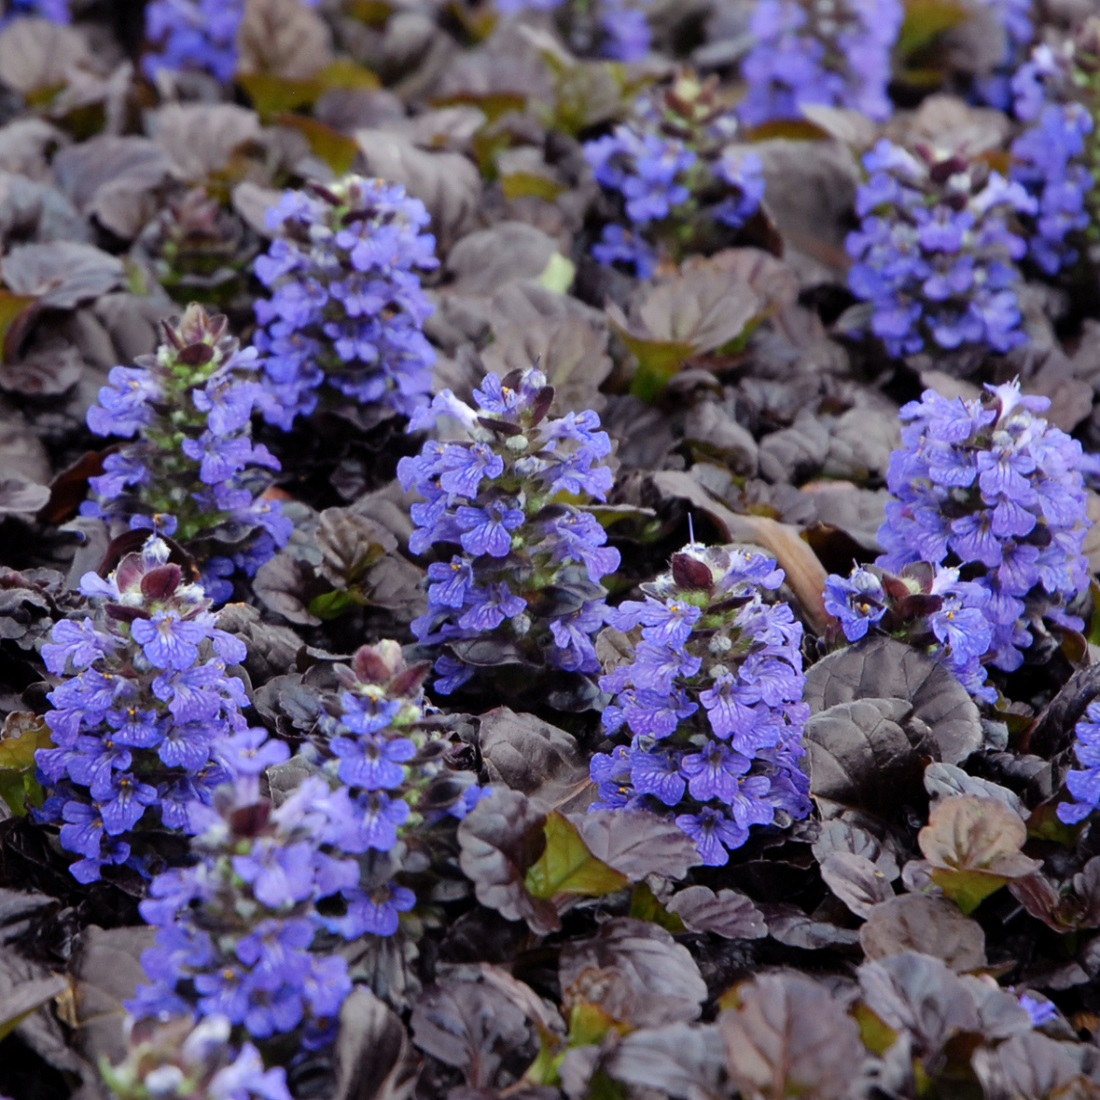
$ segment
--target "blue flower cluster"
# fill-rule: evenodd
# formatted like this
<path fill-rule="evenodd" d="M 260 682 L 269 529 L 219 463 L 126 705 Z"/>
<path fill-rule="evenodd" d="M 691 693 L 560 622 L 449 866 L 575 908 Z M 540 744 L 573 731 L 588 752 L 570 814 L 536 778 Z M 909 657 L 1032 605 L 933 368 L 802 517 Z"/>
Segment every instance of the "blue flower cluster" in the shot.
<path fill-rule="evenodd" d="M 263 731 L 250 729 L 240 710 L 248 703 L 242 683 L 226 670 L 246 657 L 244 643 L 217 627 L 217 617 L 199 585 L 188 582 L 163 541 L 152 536 L 140 553 L 127 554 L 107 578 L 86 573 L 79 589 L 96 604 L 93 616 L 57 622 L 42 654 L 48 670 L 61 681 L 47 696 L 53 708 L 46 716 L 55 747 L 37 751 L 38 778 L 48 794 L 38 819 L 60 823 L 61 846 L 81 857 L 70 869 L 84 884 L 99 879 L 104 865 L 125 865 L 145 874 L 157 853 L 156 830 L 188 830 L 188 804 L 209 800 L 216 785 L 227 780 Z"/>
<path fill-rule="evenodd" d="M 142 70 L 152 80 L 161 72 L 202 71 L 224 83 L 233 79 L 237 66 L 237 35 L 245 13 L 246 0 L 150 0 L 145 9 L 145 37 L 149 48 L 142 61 Z M 321 0 L 300 0 L 310 6 L 316 6 Z"/>
<path fill-rule="evenodd" d="M 405 841 L 415 834 L 419 861 L 432 846 L 429 834 L 433 826 L 455 825 L 485 793 L 474 783 L 473 773 L 448 766 L 447 744 L 422 724 L 425 705 L 421 686 L 429 665 L 407 666 L 398 643 L 388 640 L 358 649 L 351 666 L 337 668 L 342 690 L 324 695 L 309 739 L 334 789 L 328 803 L 331 821 L 327 837 L 338 849 L 359 859 L 359 881 L 342 887 L 342 912 L 327 915 L 325 926 L 349 940 L 365 935 L 390 936 L 397 932 L 401 915 L 416 904 L 415 892 L 397 882 L 409 850 Z"/>
<path fill-rule="evenodd" d="M 961 568 L 989 597 L 974 603 L 974 589 L 962 597 L 964 606 L 978 607 L 993 630 L 985 662 L 1008 672 L 1024 663 L 1024 651 L 1047 632 L 1043 621 L 1078 630 L 1082 621 L 1066 612 L 1067 604 L 1088 585 L 1088 568 L 1082 550 L 1087 524 L 1081 445 L 1037 415 L 1049 406 L 1049 399 L 1021 394 L 1018 382 L 988 387 L 989 400 L 950 400 L 930 390 L 901 409 L 903 447 L 892 454 L 886 482 L 895 499 L 886 505 L 886 521 L 877 534 L 885 551 L 876 564 L 895 572 L 916 561 Z"/>
<path fill-rule="evenodd" d="M 402 186 L 351 175 L 332 185 L 311 184 L 309 191 L 287 191 L 267 216 L 268 227 L 279 233 L 266 254 L 256 258 L 255 274 L 273 296 L 256 301 L 257 343 L 266 375 L 263 414 L 269 422 L 288 431 L 297 416 L 312 413 L 324 395 L 325 407 L 350 416 L 366 413 L 378 420 L 394 413 L 408 417 L 425 404 L 431 387 L 434 352 L 422 330 L 432 307 L 422 288 L 419 273 L 437 267 L 434 236 L 423 231 L 430 219 L 422 202 L 407 195 Z"/>
<path fill-rule="evenodd" d="M 745 125 L 756 126 L 773 121 L 801 119 L 803 105 L 817 104 L 854 109 L 875 120 L 885 120 L 893 111 L 887 92 L 891 71 L 891 52 L 903 22 L 904 10 L 900 0 L 757 0 L 750 27 L 752 45 L 741 67 L 748 91 L 738 111 Z"/>
<path fill-rule="evenodd" d="M 648 278 L 665 254 L 678 262 L 686 252 L 705 250 L 722 236 L 715 229 L 738 230 L 758 210 L 765 188 L 761 158 L 737 143 L 737 123 L 731 105 L 720 96 L 716 81 L 701 82 L 690 74 L 683 74 L 666 87 L 639 97 L 627 122 L 617 125 L 610 134 L 587 142 L 583 151 L 596 179 L 623 212 L 617 221 L 605 226 L 593 250 L 594 258 L 606 265 L 620 263 L 633 268 L 639 277 Z"/>
<path fill-rule="evenodd" d="M 325 853 L 322 842 L 334 832 L 328 786 L 320 776 L 307 779 L 277 809 L 259 795 L 258 775 L 265 765 L 258 755 L 253 769 L 216 793 L 213 806 L 191 804 L 194 866 L 166 870 L 151 882 L 149 895 L 139 906 L 144 920 L 157 929 L 156 943 L 141 956 L 149 984 L 140 987 L 126 1007 L 137 1018 L 225 1016 L 234 1029 L 234 1038 L 261 1041 L 293 1032 L 308 1047 L 318 1047 L 330 1042 L 333 1022 L 352 985 L 342 956 L 310 950 L 326 924 L 317 903 L 359 882 L 357 862 Z"/>
<path fill-rule="evenodd" d="M 211 1015 L 196 1023 L 189 1017 L 176 1017 L 161 1021 L 127 1021 L 127 1051 L 123 1061 L 115 1065 L 102 1061 L 100 1067 L 105 1082 L 117 1100 L 291 1100 L 283 1067 L 266 1069 L 259 1050 L 248 1041 L 237 1049 L 231 1042 L 231 1023 L 224 1015 Z"/>
<path fill-rule="evenodd" d="M 219 604 L 233 595 L 232 574 L 238 570 L 250 575 L 287 541 L 293 528 L 277 501 L 262 498 L 280 464 L 266 448 L 251 441 L 251 414 L 261 397 L 255 350 L 242 350 L 226 330 L 226 319 L 192 303 L 179 320 L 165 323 L 165 340 L 155 355 L 138 359 L 136 367 L 115 367 L 87 415 L 88 426 L 98 435 L 132 439 L 104 458 L 104 474 L 89 478 L 93 498 L 82 505 L 82 514 L 100 517 L 119 528 L 148 529 L 175 538 L 199 559 L 208 593 Z"/>
<path fill-rule="evenodd" d="M 0 16 L 0 27 L 5 26 L 13 20 L 23 16 L 36 16 L 54 23 L 67 24 L 71 22 L 71 13 L 69 9 L 69 0 L 9 0 L 4 14 Z"/>
<path fill-rule="evenodd" d="M 1074 801 L 1059 802 L 1057 809 L 1059 819 L 1068 824 L 1076 824 L 1100 808 L 1100 700 L 1090 702 L 1083 718 L 1076 723 L 1074 751 L 1079 768 L 1069 770 L 1065 777 L 1065 786 Z"/>
<path fill-rule="evenodd" d="M 916 646 L 948 667 L 974 697 L 993 703 L 997 693 L 986 684 L 987 672 L 982 662 L 993 641 L 993 629 L 988 617 L 989 590 L 977 581 L 961 580 L 959 568 L 922 564 L 906 566 L 897 576 L 876 567 L 855 567 L 848 578 L 833 574 L 826 579 L 824 606 L 837 619 L 847 640 L 852 643 L 865 637 L 872 626 Z"/>
<path fill-rule="evenodd" d="M 592 757 L 591 774 L 599 789 L 598 809 L 648 809 L 675 816 L 676 824 L 695 842 L 704 865 L 725 865 L 731 851 L 746 843 L 751 826 L 775 824 L 810 813 L 808 778 L 800 767 L 802 729 L 810 710 L 802 700 L 804 681 L 801 652 L 802 629 L 788 605 L 773 596 L 785 577 L 774 561 L 758 551 L 738 548 L 705 548 L 693 543 L 672 558 L 671 571 L 643 588 L 645 601 L 626 601 L 607 616 L 612 626 L 632 634 L 634 657 L 605 675 L 599 683 L 615 697 L 602 718 L 609 733 L 627 727 L 631 742 Z"/>
<path fill-rule="evenodd" d="M 869 178 L 858 188 L 856 205 L 861 227 L 847 236 L 847 249 L 854 262 L 849 273 L 849 287 L 856 296 L 872 305 L 871 330 L 894 356 L 913 354 L 929 346 L 949 350 L 967 346 L 1005 352 L 1025 341 L 1017 293 L 1022 278 L 1016 263 L 1026 252 L 1025 240 L 1014 231 L 1014 215 L 1035 213 L 1036 203 L 1019 182 L 1011 182 L 979 161 L 968 162 L 963 156 L 922 148 L 916 155 L 883 138 L 862 159 Z"/>
<path fill-rule="evenodd" d="M 412 553 L 425 554 L 437 546 L 450 558 L 429 565 L 428 611 L 411 625 L 422 645 L 447 647 L 435 662 L 436 690 L 449 694 L 473 676 L 476 663 L 467 659 L 470 645 L 491 636 L 516 648 L 511 660 L 521 659 L 532 676 L 544 665 L 576 674 L 600 671 L 592 641 L 607 614 L 600 579 L 619 568 L 619 552 L 606 546 L 606 533 L 597 519 L 582 506 L 587 499 L 605 500 L 614 480 L 605 460 L 611 451 L 610 439 L 592 410 L 548 419 L 555 393 L 542 372 L 534 368 L 504 377 L 489 373 L 475 392 L 476 409 L 456 399 L 449 389 L 434 398 L 428 413 L 414 421 L 414 427 L 442 414 L 455 420 L 467 438 L 425 444 L 419 456 L 402 458 L 397 472 L 405 491 L 415 489 L 424 500 L 410 511 L 417 528 L 408 542 Z"/>
<path fill-rule="evenodd" d="M 150 47 L 142 62 L 142 70 L 152 80 L 162 71 L 171 72 L 194 70 L 208 72 L 219 81 L 226 82 L 232 79 L 236 69 L 237 56 L 236 37 L 244 12 L 244 0 L 151 0 L 145 11 L 146 24 L 145 35 Z"/>
<path fill-rule="evenodd" d="M 599 56 L 624 62 L 640 61 L 648 53 L 651 37 L 646 12 L 651 0 L 579 0 L 496 0 L 497 11 L 506 16 L 526 11 L 556 12 L 569 47 L 582 56 Z"/>
<path fill-rule="evenodd" d="M 1017 116 L 1028 126 L 1012 143 L 1011 179 L 1019 182 L 1036 201 L 1036 211 L 1024 221 L 1030 230 L 1028 242 L 1029 257 L 1049 276 L 1076 263 L 1090 219 L 1089 201 L 1096 180 L 1088 166 L 1094 151 L 1094 121 L 1086 101 L 1088 85 L 1076 78 L 1072 43 L 1060 52 L 1047 45 L 1037 47 L 1028 62 L 1019 69 L 1012 81 Z"/>

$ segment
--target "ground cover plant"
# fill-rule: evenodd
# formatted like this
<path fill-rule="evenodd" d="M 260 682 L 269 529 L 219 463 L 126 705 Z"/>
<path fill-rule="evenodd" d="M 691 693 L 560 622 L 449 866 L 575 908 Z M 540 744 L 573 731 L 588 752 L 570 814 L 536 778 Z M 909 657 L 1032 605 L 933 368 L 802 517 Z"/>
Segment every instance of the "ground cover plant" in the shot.
<path fill-rule="evenodd" d="M 1100 185 L 1100 17 L 1085 0 L 14 0 L 0 22 L 0 1100 L 892 1100 L 1062 1100 L 1100 1093 Z"/>

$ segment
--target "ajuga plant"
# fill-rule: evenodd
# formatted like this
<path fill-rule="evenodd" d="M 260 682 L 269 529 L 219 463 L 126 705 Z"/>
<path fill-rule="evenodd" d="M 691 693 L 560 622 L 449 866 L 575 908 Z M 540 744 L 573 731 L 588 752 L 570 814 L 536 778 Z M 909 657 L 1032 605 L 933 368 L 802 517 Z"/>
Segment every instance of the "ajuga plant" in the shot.
<path fill-rule="evenodd" d="M 1024 219 L 1028 232 L 1028 256 L 1046 275 L 1054 275 L 1076 264 L 1087 244 L 1087 231 L 1100 211 L 1100 196 L 1095 192 L 1095 173 L 1100 167 L 1100 136 L 1096 132 L 1095 116 L 1100 105 L 1100 19 L 1093 19 L 1077 42 L 1070 40 L 1056 47 L 1046 44 L 1038 46 L 1012 79 L 1016 113 L 1026 127 L 1012 144 L 1011 178 L 1020 182 L 1035 199 L 1036 211 Z"/>
<path fill-rule="evenodd" d="M 232 1025 L 226 1016 L 211 1015 L 196 1022 L 188 1016 L 176 1016 L 161 1021 L 149 1019 L 138 1022 L 128 1018 L 126 1028 L 126 1053 L 122 1061 L 112 1066 L 104 1057 L 99 1065 L 102 1076 L 115 1100 L 291 1100 L 283 1067 L 265 1068 L 260 1052 L 252 1043 L 246 1042 L 237 1047 L 231 1041 Z"/>
<path fill-rule="evenodd" d="M 597 56 L 627 62 L 641 60 L 649 50 L 651 36 L 646 14 L 650 0 L 496 0 L 496 8 L 504 16 L 526 11 L 552 12 L 565 41 L 573 52 L 582 57 Z"/>
<path fill-rule="evenodd" d="M 814 104 L 850 108 L 880 122 L 890 116 L 892 107 L 887 91 L 891 69 L 891 52 L 903 22 L 904 10 L 900 0 L 756 0 L 750 27 L 752 46 L 742 62 L 742 76 L 748 88 L 738 112 L 745 125 L 755 126 L 774 121 L 801 119 L 803 105 Z"/>
<path fill-rule="evenodd" d="M 473 773 L 458 766 L 464 755 L 426 724 L 422 683 L 431 668 L 427 663 L 406 665 L 399 643 L 388 640 L 358 649 L 350 666 L 336 666 L 337 689 L 322 693 L 316 701 L 317 711 L 309 731 L 310 757 L 320 764 L 331 785 L 332 842 L 343 852 L 358 858 L 359 881 L 342 889 L 340 909 L 330 908 L 325 925 L 349 940 L 368 935 L 387 937 L 397 932 L 401 913 L 412 909 L 418 897 L 408 884 L 441 864 L 453 842 L 454 827 L 482 795 Z"/>
<path fill-rule="evenodd" d="M 1025 341 L 1018 298 L 1021 275 L 1016 263 L 1025 254 L 1026 243 L 1017 230 L 1017 215 L 1035 212 L 1036 203 L 1019 182 L 1010 182 L 981 160 L 969 160 L 960 153 L 921 146 L 911 152 L 883 138 L 862 159 L 869 178 L 857 190 L 856 210 L 861 226 L 848 235 L 846 245 L 853 262 L 848 283 L 854 295 L 870 304 L 869 328 L 893 357 L 934 349 L 1006 352 Z"/>
<path fill-rule="evenodd" d="M 164 323 L 165 340 L 154 355 L 139 358 L 134 367 L 116 366 L 87 415 L 88 425 L 95 434 L 130 439 L 105 457 L 103 474 L 89 479 L 93 497 L 82 505 L 81 513 L 103 518 L 115 529 L 149 529 L 174 538 L 198 559 L 209 597 L 220 603 L 232 596 L 234 571 L 250 575 L 288 540 L 292 528 L 278 502 L 262 497 L 280 464 L 263 445 L 251 442 L 251 414 L 261 395 L 256 351 L 241 348 L 226 330 L 226 320 L 193 303 L 179 319 Z"/>
<path fill-rule="evenodd" d="M 767 555 L 747 547 L 708 548 L 691 543 L 672 558 L 671 571 L 642 586 L 644 601 L 626 601 L 607 615 L 611 626 L 628 633 L 633 649 L 629 658 L 600 679 L 601 687 L 614 695 L 603 716 L 604 728 L 613 735 L 628 730 L 629 742 L 592 758 L 591 774 L 598 787 L 597 809 L 648 809 L 670 816 L 695 843 L 704 865 L 723 865 L 748 838 L 751 826 L 780 825 L 810 813 L 808 778 L 800 766 L 802 729 L 809 712 L 803 701 L 802 630 L 788 604 L 775 597 L 785 575 Z"/>
<path fill-rule="evenodd" d="M 151 537 L 140 552 L 128 553 L 105 579 L 94 573 L 85 574 L 79 589 L 91 602 L 91 614 L 57 622 L 41 655 L 58 683 L 47 696 L 53 708 L 45 716 L 55 747 L 37 751 L 38 779 L 49 795 L 37 815 L 40 821 L 59 823 L 61 847 L 81 857 L 70 869 L 84 884 L 101 878 L 104 866 L 123 865 L 146 875 L 156 865 L 166 832 L 188 830 L 188 804 L 209 800 L 216 785 L 232 776 L 234 754 L 247 749 L 263 731 L 250 730 L 240 710 L 248 704 L 242 683 L 226 669 L 245 658 L 245 644 L 216 626 L 218 618 L 200 585 L 190 582 L 162 539 Z"/>
<path fill-rule="evenodd" d="M 248 1039 L 262 1044 L 284 1035 L 310 1048 L 323 1047 L 331 1038 L 335 1017 L 352 986 L 344 958 L 323 949 L 327 938 L 318 903 L 359 881 L 356 861 L 326 852 L 335 821 L 325 780 L 309 777 L 276 808 L 259 794 L 259 775 L 268 762 L 259 753 L 240 770 L 235 784 L 220 787 L 211 806 L 191 804 L 194 865 L 168 869 L 151 881 L 149 894 L 139 907 L 144 920 L 157 929 L 156 942 L 141 957 L 149 983 L 140 987 L 126 1008 L 137 1018 L 226 1016 L 236 1044 Z"/>
<path fill-rule="evenodd" d="M 402 458 L 397 473 L 406 490 L 415 489 L 424 500 L 411 508 L 415 529 L 408 546 L 417 555 L 433 551 L 437 560 L 428 567 L 428 609 L 412 626 L 421 645 L 437 653 L 435 691 L 449 694 L 476 674 L 511 677 L 513 689 L 540 693 L 542 700 L 566 710 L 593 702 L 597 694 L 592 676 L 600 670 L 592 639 L 603 624 L 606 608 L 600 579 L 619 568 L 619 552 L 606 546 L 606 533 L 586 503 L 605 500 L 614 479 L 605 461 L 612 446 L 594 411 L 550 417 L 555 392 L 541 371 L 533 368 L 504 377 L 489 373 L 474 394 L 475 408 L 460 401 L 448 390 L 435 397 L 429 410 L 414 426 L 444 414 L 458 426 L 461 438 L 426 442 L 419 456 Z"/>
<path fill-rule="evenodd" d="M 427 403 L 435 354 L 421 329 L 432 308 L 422 288 L 420 273 L 437 267 L 434 236 L 423 231 L 430 219 L 422 202 L 407 195 L 402 186 L 351 175 L 331 185 L 310 184 L 307 190 L 286 192 L 267 216 L 267 225 L 278 234 L 266 254 L 256 259 L 255 272 L 272 297 L 256 301 L 257 343 L 265 369 L 264 417 L 272 424 L 288 430 L 298 416 L 322 408 L 353 419 L 362 426 L 396 414 L 407 417 Z"/>
<path fill-rule="evenodd" d="M 639 97 L 626 121 L 615 126 L 612 133 L 585 143 L 584 152 L 596 179 L 613 205 L 614 218 L 593 247 L 593 256 L 602 264 L 622 264 L 644 278 L 652 274 L 661 258 L 678 262 L 691 252 L 710 252 L 722 246 L 758 210 L 765 189 L 761 158 L 738 143 L 738 127 L 732 104 L 715 79 L 700 80 L 690 73 L 682 73 L 666 86 Z"/>
<path fill-rule="evenodd" d="M 1014 96 L 1011 86 L 1012 75 L 1024 60 L 1035 37 L 1035 28 L 1032 19 L 1036 6 L 1033 0 L 975 0 L 976 5 L 988 10 L 1003 32 L 1003 53 L 990 71 L 975 80 L 972 92 L 976 100 L 1002 110 L 1009 110 Z"/>
<path fill-rule="evenodd" d="M 901 409 L 903 446 L 892 454 L 886 482 L 895 499 L 886 505 L 886 521 L 877 533 L 884 550 L 876 565 L 903 578 L 923 576 L 915 562 L 938 568 L 912 595 L 941 597 L 943 606 L 923 605 L 932 618 L 928 625 L 940 645 L 951 649 L 950 661 L 972 688 L 981 685 L 976 659 L 1003 671 L 1017 670 L 1029 652 L 1041 660 L 1049 624 L 1080 630 L 1083 623 L 1066 609 L 1076 594 L 1088 586 L 1088 568 L 1082 550 L 1087 524 L 1081 445 L 1037 415 L 1048 407 L 1049 399 L 1021 394 L 1018 382 L 987 387 L 985 400 L 948 399 L 930 390 Z M 858 569 L 848 581 L 832 578 L 827 594 L 850 640 L 887 614 L 881 588 L 904 605 L 906 595 L 884 576 Z M 976 610 L 989 626 L 988 636 L 971 613 Z M 948 579 L 958 569 L 967 582 Z"/>
<path fill-rule="evenodd" d="M 157 281 L 181 307 L 194 302 L 223 311 L 241 312 L 253 260 L 259 248 L 258 239 L 242 220 L 202 187 L 195 187 L 169 200 L 142 232 L 137 242 Z M 247 306 L 251 315 L 251 301 L 248 297 Z"/>

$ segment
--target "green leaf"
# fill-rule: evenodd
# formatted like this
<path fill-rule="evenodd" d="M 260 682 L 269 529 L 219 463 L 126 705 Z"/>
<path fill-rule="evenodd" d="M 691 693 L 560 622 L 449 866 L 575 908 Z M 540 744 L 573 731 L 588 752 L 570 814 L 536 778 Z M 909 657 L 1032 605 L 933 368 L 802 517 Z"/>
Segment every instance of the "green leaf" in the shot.
<path fill-rule="evenodd" d="M 566 189 L 565 185 L 549 177 L 531 172 L 514 172 L 500 176 L 503 195 L 510 201 L 520 198 L 529 197 L 539 198 L 549 202 L 555 201 Z"/>
<path fill-rule="evenodd" d="M 42 717 L 28 712 L 12 712 L 7 717 L 0 735 L 0 796 L 16 816 L 26 816 L 28 803 L 41 804 L 42 791 L 35 777 L 35 754 L 38 749 L 52 747 L 50 732 Z"/>
<path fill-rule="evenodd" d="M 354 139 L 315 119 L 290 113 L 281 113 L 275 120 L 278 125 L 298 131 L 306 138 L 313 153 L 330 167 L 338 175 L 344 175 L 350 172 L 359 150 L 358 145 Z"/>
<path fill-rule="evenodd" d="M 282 114 L 311 106 L 319 97 L 324 89 L 317 77 L 306 80 L 288 80 L 271 73 L 249 73 L 236 76 L 237 83 L 244 89 L 263 122 L 269 123 Z"/>
<path fill-rule="evenodd" d="M 686 930 L 682 917 L 668 911 L 661 903 L 646 883 L 642 882 L 635 885 L 631 893 L 628 916 L 654 924 L 674 934 L 681 934 Z"/>
<path fill-rule="evenodd" d="M 628 884 L 627 877 L 593 856 L 585 844 L 575 826 L 556 810 L 547 817 L 545 828 L 546 846 L 538 861 L 529 868 L 525 880 L 526 890 L 535 897 L 548 900 L 563 894 L 567 895 L 597 897 L 615 892 Z"/>
<path fill-rule="evenodd" d="M 0 1008 L 0 1042 L 25 1020 L 43 1006 L 69 989 L 68 980 L 60 975 L 52 975 L 46 977 L 31 979 L 18 984 L 5 992 L 3 1004 Z"/>
<path fill-rule="evenodd" d="M 905 18 L 895 48 L 897 56 L 904 59 L 926 47 L 942 34 L 966 22 L 971 17 L 963 0 L 905 0 Z"/>
<path fill-rule="evenodd" d="M 554 253 L 547 264 L 538 281 L 541 286 L 555 293 L 565 294 L 572 284 L 575 274 L 575 265 L 567 258 L 559 253 Z"/>
<path fill-rule="evenodd" d="M 335 590 L 312 598 L 308 605 L 308 612 L 324 620 L 329 620 L 337 618 L 352 609 L 363 604 L 354 590 L 341 591 Z"/>
<path fill-rule="evenodd" d="M 965 795 L 944 799 L 932 809 L 928 823 L 917 836 L 922 853 L 932 866 L 931 880 L 967 914 L 971 914 L 984 899 L 1009 881 L 1027 876 L 1042 866 L 1020 851 L 1027 839 L 1027 828 L 1021 817 L 1010 807 L 998 799 Z"/>
<path fill-rule="evenodd" d="M 36 296 L 12 294 L 6 291 L 0 291 L 0 350 L 0 362 L 9 362 L 16 358 L 17 347 L 24 325 L 19 323 L 21 318 L 29 319 L 31 309 L 37 301 Z"/>

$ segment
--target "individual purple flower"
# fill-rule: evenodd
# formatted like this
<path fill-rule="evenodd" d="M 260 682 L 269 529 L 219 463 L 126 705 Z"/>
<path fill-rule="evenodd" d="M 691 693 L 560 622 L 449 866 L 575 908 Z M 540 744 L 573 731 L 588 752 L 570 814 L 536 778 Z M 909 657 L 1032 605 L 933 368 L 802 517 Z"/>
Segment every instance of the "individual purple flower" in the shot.
<path fill-rule="evenodd" d="M 704 865 L 725 865 L 731 851 L 745 843 L 753 826 L 786 823 L 809 812 L 808 781 L 798 762 L 802 755 L 801 728 L 809 712 L 804 703 L 800 626 L 787 605 L 773 598 L 784 577 L 773 560 L 758 552 L 735 547 L 708 549 L 692 543 L 672 559 L 670 572 L 643 586 L 644 601 L 626 601 L 609 616 L 612 625 L 628 633 L 633 647 L 630 658 L 606 674 L 599 684 L 614 697 L 603 716 L 604 727 L 611 735 L 627 726 L 631 741 L 592 758 L 591 775 L 600 796 L 593 808 L 624 810 L 643 808 L 670 815 L 695 842 Z"/>
<path fill-rule="evenodd" d="M 141 357 L 136 368 L 115 367 L 87 416 L 89 427 L 98 434 L 132 439 L 105 458 L 104 473 L 88 479 L 93 497 L 81 506 L 82 513 L 106 519 L 116 534 L 125 529 L 148 529 L 183 543 L 200 561 L 209 593 L 216 603 L 224 602 L 233 594 L 232 573 L 251 574 L 290 538 L 291 527 L 278 502 L 263 497 L 280 465 L 266 448 L 251 441 L 251 413 L 261 391 L 255 380 L 259 366 L 254 350 L 240 350 L 237 341 L 227 334 L 225 317 L 209 315 L 200 305 L 190 305 L 181 318 L 164 324 L 165 341 L 154 356 Z"/>
<path fill-rule="evenodd" d="M 427 403 L 435 354 L 422 329 L 433 308 L 421 287 L 420 274 L 438 267 L 434 236 L 424 231 L 431 220 L 422 202 L 407 195 L 403 186 L 350 175 L 331 185 L 312 184 L 306 191 L 288 191 L 268 213 L 268 227 L 278 233 L 266 254 L 257 258 L 254 272 L 272 296 L 256 301 L 257 345 L 265 370 L 262 413 L 271 424 L 289 430 L 298 415 L 308 415 L 321 406 L 364 423 L 395 415 L 408 417 Z"/>
<path fill-rule="evenodd" d="M 553 391 L 540 371 L 533 369 L 501 378 L 491 373 L 474 393 L 475 407 L 461 402 L 448 390 L 434 398 L 430 408 L 412 422 L 418 428 L 443 415 L 456 422 L 465 438 L 439 443 L 429 439 L 418 456 L 401 459 L 397 473 L 406 490 L 415 489 L 424 500 L 410 508 L 416 528 L 408 543 L 413 553 L 424 554 L 437 547 L 443 560 L 428 565 L 428 610 L 412 624 L 418 641 L 435 650 L 436 691 L 446 694 L 460 687 L 472 675 L 465 644 L 491 638 L 512 649 L 537 686 L 540 669 L 589 678 L 599 667 L 592 641 L 605 619 L 601 578 L 617 569 L 620 560 L 598 519 L 585 508 L 588 500 L 604 501 L 612 486 L 612 472 L 606 461 L 612 445 L 592 410 L 552 418 Z M 590 699 L 595 687 L 588 678 Z"/>
<path fill-rule="evenodd" d="M 1017 264 L 1026 251 L 1025 239 L 1016 232 L 1016 217 L 1034 212 L 1037 204 L 1020 183 L 1007 181 L 982 162 L 954 153 L 920 147 L 914 154 L 882 138 L 862 160 L 869 177 L 857 190 L 856 207 L 861 227 L 848 235 L 846 246 L 853 263 L 849 272 L 849 287 L 856 296 L 872 306 L 867 330 L 882 341 L 891 356 L 905 356 L 933 346 L 950 351 L 975 348 L 1004 353 L 1024 342 L 1017 292 L 1022 280 Z"/>
<path fill-rule="evenodd" d="M 216 784 L 232 776 L 245 744 L 271 761 L 286 754 L 285 747 L 263 749 L 266 733 L 249 728 L 240 710 L 248 703 L 242 685 L 226 668 L 244 658 L 243 643 L 221 630 L 202 587 L 186 579 L 182 566 L 170 560 L 167 544 L 153 536 L 140 553 L 126 554 L 107 578 L 86 574 L 80 589 L 93 605 L 84 619 L 58 621 L 42 655 L 58 683 L 48 696 L 53 708 L 45 716 L 56 747 L 37 751 L 38 776 L 49 797 L 38 816 L 41 821 L 61 822 L 61 847 L 82 857 L 71 870 L 82 883 L 100 879 L 102 867 L 123 864 L 143 874 L 158 856 L 154 829 L 184 829 L 187 821 L 178 799 L 208 801 Z M 234 751 L 222 752 L 223 740 Z"/>
<path fill-rule="evenodd" d="M 884 121 L 893 111 L 887 92 L 891 71 L 891 53 L 902 25 L 904 12 L 901 0 L 756 0 L 750 27 L 751 46 L 742 63 L 742 75 L 748 91 L 738 110 L 743 122 L 752 127 L 775 121 L 802 119 L 802 105 L 822 105 L 853 109 L 876 121 Z"/>
<path fill-rule="evenodd" d="M 721 98 L 716 81 L 701 82 L 690 73 L 682 73 L 665 88 L 655 90 L 637 99 L 629 118 L 606 135 L 586 142 L 584 152 L 595 178 L 622 216 L 605 225 L 592 253 L 599 262 L 632 267 L 639 277 L 648 277 L 664 255 L 677 262 L 690 252 L 712 251 L 721 246 L 756 213 L 764 194 L 763 164 L 758 155 L 737 142 L 737 125 L 732 106 Z"/>

